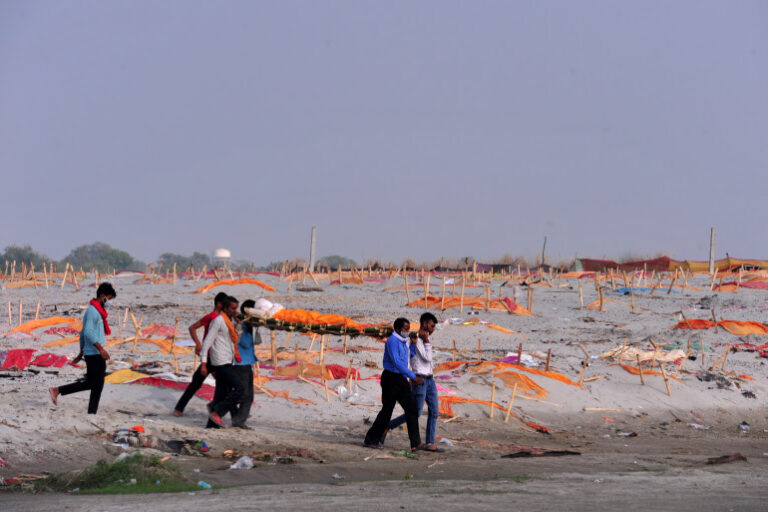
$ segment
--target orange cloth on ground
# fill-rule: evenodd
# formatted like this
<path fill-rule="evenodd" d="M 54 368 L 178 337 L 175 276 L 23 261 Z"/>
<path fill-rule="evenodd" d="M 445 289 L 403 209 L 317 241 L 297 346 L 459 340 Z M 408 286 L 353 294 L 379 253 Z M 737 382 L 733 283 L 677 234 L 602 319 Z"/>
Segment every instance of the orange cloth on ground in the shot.
<path fill-rule="evenodd" d="M 43 348 L 62 347 L 79 341 L 79 336 L 77 337 L 69 337 L 56 340 L 50 341 L 42 345 Z"/>
<path fill-rule="evenodd" d="M 163 353 L 170 353 L 173 345 L 170 340 L 158 338 L 139 338 L 136 343 L 142 343 L 153 344 L 160 348 Z M 134 343 L 133 338 L 128 340 L 112 340 L 107 342 L 106 346 L 107 348 L 127 343 Z M 175 354 L 185 354 L 192 353 L 192 349 L 189 347 L 174 346 L 173 349 Z"/>
<path fill-rule="evenodd" d="M 712 321 L 704 319 L 690 319 L 687 321 L 681 321 L 672 328 L 683 329 L 708 329 L 714 327 L 715 323 Z"/>
<path fill-rule="evenodd" d="M 299 350 L 298 355 L 295 350 L 288 351 L 284 350 L 285 351 L 278 351 L 277 356 L 278 360 L 293 360 L 309 362 L 320 356 L 318 352 L 311 352 L 304 350 Z M 259 361 L 271 361 L 272 357 L 271 349 L 259 349 L 254 351 Z"/>
<path fill-rule="evenodd" d="M 448 361 L 438 365 L 433 369 L 433 373 L 436 374 L 443 371 L 451 371 L 463 365 L 468 363 L 468 361 Z"/>
<path fill-rule="evenodd" d="M 564 383 L 578 387 L 582 387 L 577 383 L 572 381 L 563 375 L 559 373 L 551 371 L 545 371 L 526 367 L 510 363 L 495 361 L 485 361 L 474 367 L 470 367 L 469 369 L 477 373 L 482 373 L 489 370 L 489 367 L 518 370 L 554 379 Z"/>
<path fill-rule="evenodd" d="M 294 323 L 298 323 L 308 325 L 331 325 L 336 326 L 338 325 L 362 330 L 362 325 L 342 315 L 334 314 L 322 314 L 316 311 L 310 311 L 302 309 L 282 309 L 272 317 L 277 320 Z"/>
<path fill-rule="evenodd" d="M 204 293 L 217 286 L 226 285 L 253 284 L 261 287 L 269 291 L 273 292 L 275 291 L 274 287 L 257 280 L 249 278 L 245 278 L 243 279 L 237 279 L 221 280 L 210 283 L 198 289 L 193 293 Z"/>
<path fill-rule="evenodd" d="M 517 384 L 517 393 L 526 395 L 530 397 L 539 398 L 545 398 L 547 395 L 547 391 L 528 377 L 519 373 L 511 371 L 494 371 L 493 376 L 502 380 L 507 388 L 514 388 Z"/>
<path fill-rule="evenodd" d="M 758 322 L 752 321 L 722 320 L 718 322 L 719 326 L 725 329 L 732 334 L 738 336 L 745 336 L 751 334 L 765 335 L 768 334 L 768 326 Z"/>
<path fill-rule="evenodd" d="M 635 366 L 631 366 L 623 364 L 618 364 L 626 371 L 634 375 L 639 375 L 639 369 Z M 660 372 L 643 369 L 643 376 L 653 375 L 662 376 L 664 375 Z M 674 376 L 667 373 L 667 378 L 678 380 L 676 381 L 681 382 L 680 379 Z M 617 364 L 615 363 L 610 365 L 613 366 Z"/>
<path fill-rule="evenodd" d="M 723 292 L 733 292 L 739 289 L 739 285 L 736 283 L 723 283 L 725 284 L 715 286 L 713 289 L 714 291 Z"/>
<path fill-rule="evenodd" d="M 497 330 L 506 334 L 520 334 L 519 332 L 509 329 L 493 324 L 486 324 L 485 323 L 486 327 Z"/>
<path fill-rule="evenodd" d="M 55 317 L 28 321 L 10 330 L 10 333 L 21 332 L 29 333 L 39 328 L 66 323 L 78 322 L 77 318 L 55 316 Z"/>
<path fill-rule="evenodd" d="M 301 371 L 303 370 L 303 377 L 308 378 L 312 377 L 317 378 L 323 378 L 322 369 L 320 364 L 305 363 L 299 365 L 299 364 L 287 366 L 280 366 L 273 371 L 273 375 L 280 376 L 295 377 L 299 377 Z M 333 380 L 333 375 L 326 366 L 324 374 L 324 378 L 328 380 Z"/>

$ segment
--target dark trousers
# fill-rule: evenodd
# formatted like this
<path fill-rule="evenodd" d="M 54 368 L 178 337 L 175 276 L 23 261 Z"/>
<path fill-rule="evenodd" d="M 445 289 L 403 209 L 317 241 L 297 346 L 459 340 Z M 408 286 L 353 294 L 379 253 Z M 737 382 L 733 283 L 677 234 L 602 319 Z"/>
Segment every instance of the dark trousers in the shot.
<path fill-rule="evenodd" d="M 216 412 L 220 417 L 224 417 L 230 411 L 233 417 L 236 416 L 237 407 L 244 393 L 244 388 L 233 364 L 226 365 L 211 367 L 211 372 L 215 373 L 216 379 L 215 391 L 213 400 L 210 405 L 211 412 Z M 214 422 L 209 420 L 209 427 Z"/>
<path fill-rule="evenodd" d="M 202 376 L 201 369 L 202 365 L 200 365 L 193 374 L 192 379 L 180 398 L 175 407 L 176 411 L 183 412 L 188 403 L 195 394 L 201 388 L 206 377 Z"/>
<path fill-rule="evenodd" d="M 254 394 L 253 370 L 251 365 L 235 365 L 234 368 L 236 373 L 242 384 L 244 389 L 241 402 L 238 405 L 238 410 L 232 417 L 232 426 L 244 426 L 249 416 Z"/>
<path fill-rule="evenodd" d="M 86 364 L 86 374 L 85 378 L 58 388 L 61 395 L 66 395 L 86 390 L 90 390 L 90 394 L 88 410 L 88 414 L 96 414 L 98 409 L 101 395 L 103 389 L 106 370 L 106 362 L 101 355 L 88 355 L 84 357 Z"/>
<path fill-rule="evenodd" d="M 382 408 L 373 424 L 366 434 L 365 444 L 375 444 L 379 443 L 390 422 L 395 404 L 399 403 L 405 412 L 407 428 L 410 442 L 412 448 L 421 444 L 418 421 L 418 408 L 415 400 L 411 392 L 411 385 L 403 375 L 384 370 L 381 377 L 382 397 Z"/>

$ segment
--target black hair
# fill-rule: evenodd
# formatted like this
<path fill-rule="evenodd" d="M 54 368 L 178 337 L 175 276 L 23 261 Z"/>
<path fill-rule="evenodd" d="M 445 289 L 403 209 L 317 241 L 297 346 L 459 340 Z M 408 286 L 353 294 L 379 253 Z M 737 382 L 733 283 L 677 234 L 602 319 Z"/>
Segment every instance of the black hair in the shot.
<path fill-rule="evenodd" d="M 223 307 L 226 308 L 231 304 L 234 303 L 239 303 L 239 302 L 235 297 L 231 296 L 227 296 L 222 303 Z"/>
<path fill-rule="evenodd" d="M 409 320 L 405 318 L 401 317 L 399 318 L 398 318 L 394 321 L 393 325 L 395 332 L 399 333 L 403 327 L 406 323 L 410 324 Z"/>
<path fill-rule="evenodd" d="M 427 323 L 429 320 L 433 321 L 436 325 L 438 321 L 436 317 L 433 313 L 429 312 L 426 312 L 421 315 L 420 320 L 420 324 L 423 325 Z"/>
<path fill-rule="evenodd" d="M 117 295 L 112 285 L 108 281 L 100 284 L 97 290 L 96 295 L 98 297 L 102 295 L 110 296 L 115 298 Z"/>
<path fill-rule="evenodd" d="M 225 292 L 220 292 L 215 296 L 214 301 L 214 305 L 218 303 L 222 304 L 223 305 L 225 300 L 228 296 Z"/>
<path fill-rule="evenodd" d="M 249 299 L 244 301 L 241 305 L 240 310 L 243 315 L 245 315 L 245 308 L 253 308 L 255 305 L 255 301 L 251 299 Z"/>

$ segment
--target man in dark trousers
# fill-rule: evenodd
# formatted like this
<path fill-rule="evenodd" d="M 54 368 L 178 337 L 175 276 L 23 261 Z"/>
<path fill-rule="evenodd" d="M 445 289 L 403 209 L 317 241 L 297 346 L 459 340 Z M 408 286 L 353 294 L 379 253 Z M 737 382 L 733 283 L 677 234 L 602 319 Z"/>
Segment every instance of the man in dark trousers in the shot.
<path fill-rule="evenodd" d="M 207 335 L 210 324 L 219 314 L 223 306 L 223 301 L 228 297 L 226 293 L 220 292 L 214 297 L 214 310 L 203 317 L 189 327 L 189 333 L 195 343 L 195 353 L 200 356 L 202 344 L 198 337 L 197 332 L 201 326 L 204 328 L 204 337 Z M 181 417 L 186 406 L 193 396 L 202 386 L 205 379 L 201 372 L 202 365 L 199 365 L 192 377 L 191 381 L 183 393 L 176 405 L 173 412 L 174 416 Z"/>
<path fill-rule="evenodd" d="M 419 385 L 423 385 L 424 381 L 409 369 L 409 349 L 407 345 L 411 323 L 406 318 L 397 318 L 393 325 L 394 331 L 385 344 L 383 363 L 384 370 L 381 376 L 382 400 L 382 408 L 373 424 L 366 434 L 364 445 L 372 448 L 381 448 L 383 440 L 391 419 L 395 403 L 399 403 L 405 412 L 407 428 L 412 452 L 425 448 L 420 438 L 418 420 L 418 409 L 416 401 L 411 392 L 411 384 L 408 379 Z"/>
<path fill-rule="evenodd" d="M 110 283 L 105 282 L 98 287 L 95 299 L 91 300 L 83 318 L 83 325 L 80 335 L 80 352 L 72 363 L 76 363 L 84 357 L 86 364 L 86 377 L 73 383 L 58 387 L 49 388 L 49 393 L 52 401 L 56 406 L 58 396 L 89 390 L 90 394 L 88 409 L 88 414 L 96 414 L 104 384 L 106 369 L 106 362 L 110 357 L 104 348 L 105 342 L 105 336 L 111 334 L 107 319 L 106 309 L 110 301 L 116 297 L 116 292 Z"/>
<path fill-rule="evenodd" d="M 209 407 L 209 426 L 226 427 L 221 417 L 230 412 L 234 417 L 237 412 L 237 406 L 241 401 L 244 394 L 244 387 L 232 363 L 242 361 L 238 347 L 239 338 L 233 321 L 236 317 L 239 303 L 234 297 L 227 297 L 224 303 L 224 307 L 218 316 L 211 323 L 209 331 L 203 340 L 201 372 L 204 377 L 210 372 L 216 375 L 216 385 L 214 398 Z"/>

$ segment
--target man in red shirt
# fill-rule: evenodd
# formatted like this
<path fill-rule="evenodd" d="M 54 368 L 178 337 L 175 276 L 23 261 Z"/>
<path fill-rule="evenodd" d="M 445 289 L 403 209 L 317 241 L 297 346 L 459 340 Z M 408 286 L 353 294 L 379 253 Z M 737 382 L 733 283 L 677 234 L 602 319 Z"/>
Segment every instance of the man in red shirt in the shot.
<path fill-rule="evenodd" d="M 208 333 L 210 324 L 219 314 L 223 307 L 223 303 L 228 296 L 225 292 L 220 292 L 215 296 L 214 303 L 214 310 L 200 319 L 189 327 L 189 333 L 195 343 L 195 354 L 200 355 L 202 344 L 197 334 L 200 327 L 204 327 L 204 338 Z M 190 383 L 185 390 L 175 407 L 173 415 L 179 417 L 183 416 L 183 412 L 190 399 L 201 387 L 206 377 L 201 372 L 202 363 L 196 370 L 193 375 Z"/>

